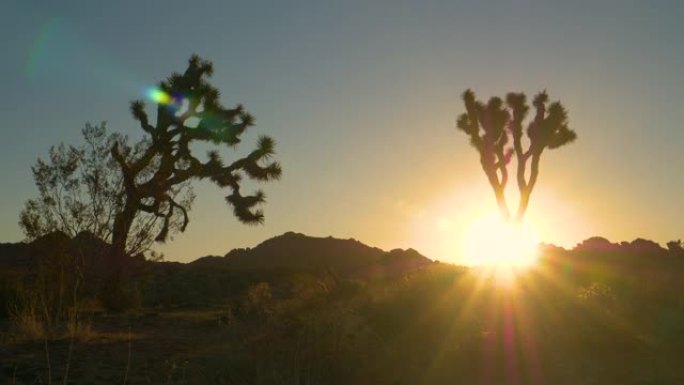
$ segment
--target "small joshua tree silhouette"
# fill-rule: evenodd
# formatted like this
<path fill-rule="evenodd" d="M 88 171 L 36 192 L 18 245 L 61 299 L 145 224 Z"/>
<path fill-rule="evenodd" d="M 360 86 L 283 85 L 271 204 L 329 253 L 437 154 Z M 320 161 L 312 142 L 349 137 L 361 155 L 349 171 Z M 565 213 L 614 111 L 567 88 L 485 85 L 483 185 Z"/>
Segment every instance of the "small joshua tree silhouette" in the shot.
<path fill-rule="evenodd" d="M 505 101 L 498 97 L 492 97 L 486 104 L 477 100 L 473 90 L 467 89 L 462 96 L 466 111 L 457 118 L 457 128 L 469 136 L 471 145 L 478 151 L 482 168 L 495 195 L 500 212 L 506 220 L 511 220 L 511 215 L 505 198 L 505 189 L 509 179 L 508 167 L 513 157 L 517 161 L 516 178 L 520 196 L 519 204 L 514 220 L 521 221 L 527 209 L 532 191 L 537 182 L 541 155 L 546 149 L 553 150 L 576 140 L 576 133 L 568 127 L 567 111 L 559 101 L 549 104 L 547 92 L 540 92 L 533 99 L 534 116 L 527 126 L 526 130 L 528 146 L 524 148 L 523 124 L 530 109 L 523 93 L 508 93 Z M 509 145 L 511 137 L 513 144 Z"/>

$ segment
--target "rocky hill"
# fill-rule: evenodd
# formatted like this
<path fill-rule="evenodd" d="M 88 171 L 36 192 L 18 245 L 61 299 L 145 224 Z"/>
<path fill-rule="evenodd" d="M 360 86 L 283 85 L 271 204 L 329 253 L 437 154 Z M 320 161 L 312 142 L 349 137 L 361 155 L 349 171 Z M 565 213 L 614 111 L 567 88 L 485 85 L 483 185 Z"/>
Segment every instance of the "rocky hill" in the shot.
<path fill-rule="evenodd" d="M 368 246 L 354 239 L 341 239 L 330 237 L 312 237 L 299 233 L 289 232 L 265 241 L 253 248 L 231 250 L 224 256 L 209 256 L 200 258 L 188 264 L 166 262 L 162 263 L 147 262 L 140 258 L 129 258 L 127 266 L 134 269 L 144 267 L 147 272 L 190 271 L 210 272 L 214 270 L 228 272 L 290 271 L 313 272 L 328 271 L 361 278 L 369 278 L 398 274 L 429 265 L 434 262 L 412 249 L 384 251 L 378 248 Z M 84 267 L 90 277 L 97 279 L 105 275 L 108 264 L 107 260 L 111 257 L 110 245 L 90 234 L 84 232 L 71 239 L 62 232 L 54 232 L 29 243 L 8 243 L 0 244 L 0 268 L 4 271 L 31 272 L 43 261 L 51 257 L 64 254 L 77 258 L 80 265 Z"/>
<path fill-rule="evenodd" d="M 92 275 L 99 275 L 103 273 L 107 266 L 112 266 L 107 262 L 111 257 L 110 245 L 88 232 L 83 232 L 72 238 L 61 232 L 57 231 L 41 237 L 29 243 L 22 242 L 18 243 L 6 243 L 0 244 L 0 269 L 24 272 L 31 272 L 42 262 L 48 259 L 55 258 L 66 255 L 74 259 Z M 128 265 L 138 265 L 143 261 L 142 257 L 126 259 Z"/>
<path fill-rule="evenodd" d="M 399 272 L 406 269 L 413 269 L 428 265 L 434 262 L 412 249 L 385 251 L 378 248 L 368 246 L 354 239 L 341 239 L 330 237 L 313 237 L 298 233 L 288 232 L 284 234 L 267 240 L 253 248 L 241 249 L 235 249 L 227 253 L 224 257 L 210 256 L 201 258 L 191 263 L 190 266 L 217 269 L 225 269 L 237 271 L 253 270 L 323 271 L 327 270 L 364 276 Z"/>

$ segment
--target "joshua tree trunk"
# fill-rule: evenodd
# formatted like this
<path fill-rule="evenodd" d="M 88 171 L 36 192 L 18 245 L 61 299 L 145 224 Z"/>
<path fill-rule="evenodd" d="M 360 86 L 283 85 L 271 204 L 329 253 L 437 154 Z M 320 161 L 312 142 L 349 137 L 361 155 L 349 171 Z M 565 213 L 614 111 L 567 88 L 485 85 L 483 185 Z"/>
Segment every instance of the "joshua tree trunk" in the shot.
<path fill-rule="evenodd" d="M 114 222 L 112 238 L 112 248 L 113 258 L 122 259 L 126 254 L 126 244 L 129 232 L 137 210 L 136 206 L 127 202 L 123 210 L 116 215 Z"/>
<path fill-rule="evenodd" d="M 116 312 L 122 310 L 128 306 L 123 289 L 122 280 L 124 273 L 124 268 L 126 261 L 126 242 L 136 211 L 135 206 L 127 203 L 122 211 L 117 214 L 114 221 L 112 237 L 112 246 L 110 254 L 106 264 L 107 268 L 107 272 L 101 290 L 101 298 L 105 307 Z"/>
<path fill-rule="evenodd" d="M 536 183 L 538 177 L 539 171 L 539 166 L 541 154 L 542 150 L 532 156 L 529 181 L 525 185 L 524 180 L 524 168 L 523 171 L 523 186 L 520 190 L 520 194 L 518 210 L 515 219 L 516 222 L 521 222 L 529 204 L 530 197 Z"/>

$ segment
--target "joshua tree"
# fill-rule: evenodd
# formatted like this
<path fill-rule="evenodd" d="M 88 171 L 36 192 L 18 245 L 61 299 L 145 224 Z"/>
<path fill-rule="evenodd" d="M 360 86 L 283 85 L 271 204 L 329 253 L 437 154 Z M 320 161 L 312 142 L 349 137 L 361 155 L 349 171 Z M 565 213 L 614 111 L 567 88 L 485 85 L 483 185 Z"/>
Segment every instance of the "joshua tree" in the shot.
<path fill-rule="evenodd" d="M 508 93 L 505 102 L 500 97 L 493 97 L 485 104 L 477 100 L 473 91 L 468 89 L 462 95 L 466 110 L 457 120 L 457 127 L 470 137 L 470 142 L 479 153 L 481 165 L 494 192 L 500 212 L 507 221 L 511 215 L 506 201 L 505 190 L 509 178 L 508 169 L 511 160 L 514 156 L 517 163 L 516 178 L 520 196 L 517 212 L 514 219 L 517 223 L 523 218 L 529 203 L 530 196 L 538 178 L 540 158 L 545 149 L 555 149 L 576 140 L 576 133 L 568 128 L 567 112 L 560 102 L 549 103 L 546 92 L 539 92 L 533 100 L 534 116 L 527 126 L 527 149 L 523 143 L 523 125 L 530 108 L 526 101 L 526 96 L 521 93 Z M 513 145 L 509 145 L 512 136 Z"/>
<path fill-rule="evenodd" d="M 156 123 L 152 124 L 146 112 L 144 102 L 139 100 L 132 102 L 130 107 L 133 117 L 137 120 L 147 139 L 147 146 L 136 155 L 114 142 L 111 152 L 123 174 L 124 202 L 121 210 L 115 215 L 112 238 L 113 249 L 119 259 L 123 257 L 132 223 L 138 212 L 148 213 L 161 218 L 162 222 L 156 241 L 166 241 L 175 213 L 180 213 L 183 219 L 179 231 L 184 231 L 189 221 L 187 209 L 182 203 L 174 199 L 175 188 L 193 180 L 208 179 L 221 188 L 230 188 L 230 194 L 225 198 L 236 216 L 242 223 L 253 224 L 263 223 L 264 217 L 263 212 L 255 207 L 265 201 L 264 193 L 258 190 L 251 195 L 243 195 L 240 190 L 240 182 L 245 176 L 262 182 L 277 179 L 281 174 L 281 167 L 277 162 L 268 160 L 274 153 L 274 141 L 266 136 L 259 137 L 256 149 L 244 157 L 225 164 L 217 150 L 209 151 L 206 158 L 201 160 L 193 153 L 191 145 L 198 142 L 207 142 L 233 148 L 241 142 L 240 137 L 248 127 L 254 125 L 254 119 L 240 104 L 234 108 L 224 108 L 219 101 L 219 91 L 207 82 L 206 78 L 212 75 L 212 64 L 193 55 L 184 74 L 174 73 L 149 94 L 156 104 Z"/>

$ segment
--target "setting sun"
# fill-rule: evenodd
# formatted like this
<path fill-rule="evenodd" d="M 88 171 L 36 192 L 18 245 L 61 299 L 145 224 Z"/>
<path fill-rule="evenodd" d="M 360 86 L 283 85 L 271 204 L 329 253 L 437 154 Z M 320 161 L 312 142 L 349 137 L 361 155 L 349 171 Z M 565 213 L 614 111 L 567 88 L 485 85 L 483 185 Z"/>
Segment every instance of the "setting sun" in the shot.
<path fill-rule="evenodd" d="M 476 219 L 468 229 L 465 234 L 463 242 L 465 262 L 467 265 L 488 268 L 514 270 L 523 269 L 531 266 L 537 261 L 539 238 L 533 228 L 526 223 L 518 224 L 507 223 L 496 213 L 489 213 Z"/>

